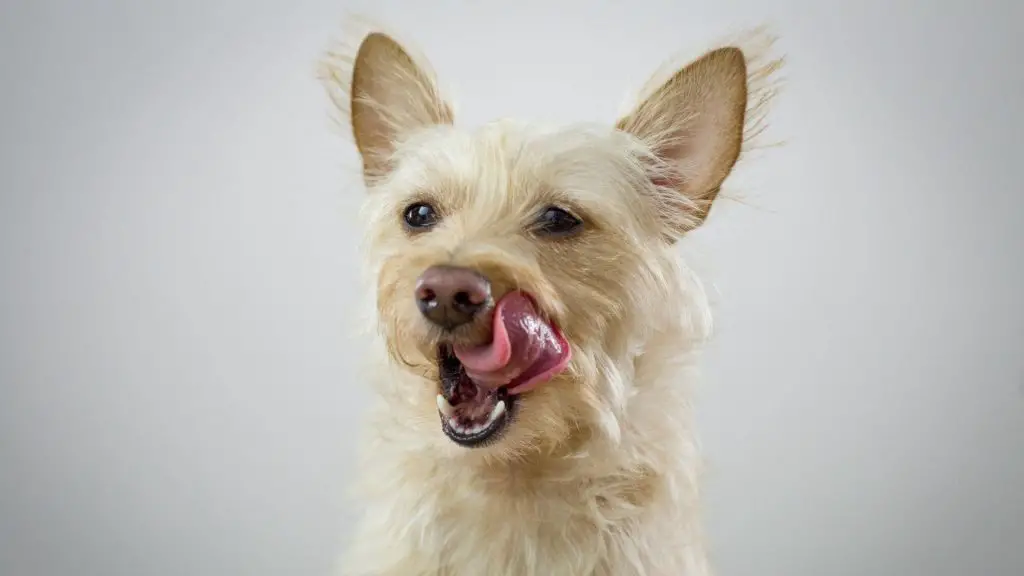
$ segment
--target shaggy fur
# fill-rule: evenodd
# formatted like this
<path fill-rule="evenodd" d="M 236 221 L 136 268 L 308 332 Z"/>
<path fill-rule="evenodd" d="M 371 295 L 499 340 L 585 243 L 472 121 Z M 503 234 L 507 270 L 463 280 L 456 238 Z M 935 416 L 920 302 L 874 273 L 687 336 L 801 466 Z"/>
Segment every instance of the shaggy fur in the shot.
<path fill-rule="evenodd" d="M 762 59 L 771 42 L 731 44 L 656 76 L 617 125 L 538 127 L 502 120 L 473 131 L 460 130 L 424 59 L 413 56 L 389 34 L 366 30 L 324 59 L 320 76 L 360 152 L 366 186 L 367 257 L 375 288 L 378 344 L 373 383 L 376 400 L 364 446 L 360 489 L 365 512 L 345 560 L 345 576 L 419 576 L 706 575 L 710 572 L 700 524 L 698 483 L 699 467 L 689 403 L 694 355 L 710 332 L 710 314 L 702 285 L 679 259 L 674 243 L 703 222 L 721 186 L 752 137 L 758 133 L 779 60 Z M 435 264 L 453 264 L 479 270 L 490 278 L 496 296 L 518 288 L 533 294 L 544 314 L 563 329 L 574 353 L 569 368 L 519 400 L 515 419 L 500 440 L 483 448 L 461 448 L 442 434 L 435 398 L 438 393 L 437 334 L 422 318 L 412 296 L 419 273 Z M 565 207 L 585 222 L 584 232 L 569 239 L 538 238 L 530 232 L 531 217 L 547 206 Z M 403 210 L 417 200 L 437 206 L 444 222 L 428 232 L 412 234 L 401 225 Z M 490 333 L 485 325 L 461 339 L 479 339 Z"/>

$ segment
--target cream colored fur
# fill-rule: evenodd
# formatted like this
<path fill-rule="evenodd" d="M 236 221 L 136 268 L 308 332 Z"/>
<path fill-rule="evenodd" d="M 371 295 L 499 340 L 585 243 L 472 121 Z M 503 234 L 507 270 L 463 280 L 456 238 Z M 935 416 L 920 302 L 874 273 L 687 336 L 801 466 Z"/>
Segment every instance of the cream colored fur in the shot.
<path fill-rule="evenodd" d="M 635 106 L 614 126 L 537 127 L 501 120 L 474 131 L 461 130 L 422 58 L 415 58 L 388 35 L 362 33 L 324 59 L 321 76 L 344 122 L 350 125 L 364 163 L 369 278 L 374 279 L 378 343 L 372 376 L 376 400 L 365 439 L 359 487 L 364 514 L 343 563 L 346 576 L 552 576 L 709 575 L 710 569 L 700 521 L 700 458 L 695 442 L 689 401 L 697 352 L 710 333 L 710 312 L 701 283 L 678 258 L 674 243 L 702 223 L 745 143 L 758 132 L 779 60 L 759 60 L 768 46 L 719 49 L 652 82 Z M 424 268 L 441 262 L 472 267 L 490 276 L 496 294 L 519 288 L 530 292 L 568 337 L 575 355 L 567 371 L 521 398 L 516 419 L 499 443 L 479 449 L 460 448 L 442 434 L 435 403 L 438 386 L 434 336 L 420 317 L 412 297 L 415 280 Z M 529 235 L 530 216 L 548 204 L 570 207 L 588 227 L 579 237 L 554 241 Z M 425 234 L 409 235 L 400 224 L 402 209 L 415 199 L 438 205 L 445 223 Z"/>

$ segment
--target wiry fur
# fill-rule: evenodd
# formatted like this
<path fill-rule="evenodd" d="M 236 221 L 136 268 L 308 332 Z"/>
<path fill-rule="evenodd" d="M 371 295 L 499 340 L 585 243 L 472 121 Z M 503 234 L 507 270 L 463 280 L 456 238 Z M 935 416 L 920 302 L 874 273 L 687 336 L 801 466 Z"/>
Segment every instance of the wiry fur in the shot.
<path fill-rule="evenodd" d="M 460 131 L 425 62 L 396 50 L 387 37 L 378 37 L 357 66 L 360 42 L 329 52 L 320 74 L 342 120 L 350 122 L 365 165 L 368 274 L 374 281 L 379 343 L 373 378 L 376 396 L 362 462 L 361 503 L 367 507 L 345 562 L 344 575 L 702 576 L 710 573 L 700 525 L 698 479 L 700 468 L 689 403 L 694 357 L 711 330 L 710 312 L 701 283 L 678 259 L 672 242 L 699 225 L 743 146 L 760 132 L 777 59 L 758 65 L 750 52 L 721 52 L 675 80 L 677 71 L 653 81 L 617 128 L 610 126 L 548 128 L 498 121 L 472 132 Z M 520 288 L 534 295 L 543 311 L 562 328 L 571 343 L 574 358 L 566 371 L 520 399 L 517 418 L 501 441 L 482 449 L 460 448 L 442 434 L 435 405 L 439 379 L 434 354 L 437 337 L 420 317 L 411 294 L 419 272 L 441 262 L 478 269 L 490 278 L 496 295 Z M 583 235 L 559 242 L 532 237 L 524 230 L 535 210 L 551 204 L 570 207 L 588 223 Z M 399 225 L 404 206 L 427 199 L 442 211 L 444 225 L 425 234 L 411 235 Z"/>

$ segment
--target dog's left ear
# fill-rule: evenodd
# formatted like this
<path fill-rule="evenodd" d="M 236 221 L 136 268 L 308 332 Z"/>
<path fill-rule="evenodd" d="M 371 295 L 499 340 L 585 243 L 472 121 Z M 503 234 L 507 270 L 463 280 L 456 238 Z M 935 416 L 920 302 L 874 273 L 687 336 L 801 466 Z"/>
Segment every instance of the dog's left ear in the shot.
<path fill-rule="evenodd" d="M 354 138 L 363 161 L 364 177 L 369 184 L 386 175 L 391 170 L 391 159 L 397 144 L 416 130 L 436 125 L 453 123 L 452 109 L 442 98 L 431 74 L 417 63 L 394 39 L 382 33 L 374 32 L 365 37 L 359 47 L 353 62 L 350 101 L 351 124 Z"/>
<path fill-rule="evenodd" d="M 649 168 L 652 180 L 658 190 L 658 208 L 667 224 L 666 237 L 671 240 L 703 224 L 723 182 L 739 157 L 743 142 L 748 93 L 746 58 L 739 48 L 727 47 L 711 51 L 678 71 L 617 123 L 617 128 L 633 135 L 646 144 L 653 156 Z"/>

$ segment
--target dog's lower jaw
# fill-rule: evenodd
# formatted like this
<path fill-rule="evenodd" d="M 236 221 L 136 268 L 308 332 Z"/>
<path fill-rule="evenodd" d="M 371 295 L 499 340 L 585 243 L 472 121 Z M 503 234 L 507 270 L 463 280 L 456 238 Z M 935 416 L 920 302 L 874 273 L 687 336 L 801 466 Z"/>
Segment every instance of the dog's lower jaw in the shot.
<path fill-rule="evenodd" d="M 385 422 L 370 429 L 379 431 L 362 469 L 364 517 L 347 556 L 345 575 L 460 576 L 582 574 L 600 576 L 624 576 L 632 574 L 702 576 L 709 575 L 697 509 L 698 456 L 689 431 L 689 414 L 679 381 L 647 382 L 631 402 L 628 416 L 643 426 L 624 426 L 618 445 L 597 434 L 570 457 L 537 457 L 514 463 L 489 459 L 478 451 L 449 444 L 443 451 L 449 456 L 465 451 L 465 462 L 441 455 L 409 437 L 396 437 L 385 423 L 395 415 L 380 413 Z"/>

